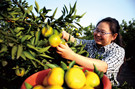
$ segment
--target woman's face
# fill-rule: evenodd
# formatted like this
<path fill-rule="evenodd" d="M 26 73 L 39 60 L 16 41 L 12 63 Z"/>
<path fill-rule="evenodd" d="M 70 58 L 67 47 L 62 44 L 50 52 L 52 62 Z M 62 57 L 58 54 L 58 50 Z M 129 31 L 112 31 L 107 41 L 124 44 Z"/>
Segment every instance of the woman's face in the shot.
<path fill-rule="evenodd" d="M 110 44 L 112 41 L 116 39 L 117 35 L 117 33 L 113 34 L 112 34 L 108 23 L 106 22 L 101 22 L 101 24 L 100 22 L 94 32 L 94 37 L 96 44 L 98 44 L 99 47 L 105 46 Z"/>

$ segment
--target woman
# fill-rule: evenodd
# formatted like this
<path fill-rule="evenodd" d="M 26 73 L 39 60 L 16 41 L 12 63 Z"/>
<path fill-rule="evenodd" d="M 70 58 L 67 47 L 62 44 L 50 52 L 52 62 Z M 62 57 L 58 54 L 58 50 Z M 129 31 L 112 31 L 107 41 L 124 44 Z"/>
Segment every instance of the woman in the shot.
<path fill-rule="evenodd" d="M 93 69 L 93 64 L 95 64 L 98 69 L 98 70 L 102 71 L 111 79 L 113 74 L 114 79 L 115 80 L 111 82 L 115 85 L 116 85 L 120 84 L 117 82 L 117 74 L 119 71 L 120 66 L 122 65 L 124 61 L 125 51 L 122 47 L 122 40 L 119 31 L 120 27 L 118 22 L 117 20 L 113 18 L 108 17 L 102 20 L 97 23 L 96 28 L 94 31 L 94 40 L 83 40 L 77 39 L 72 36 L 70 40 L 73 42 L 76 40 L 78 44 L 82 41 L 83 44 L 86 44 L 85 48 L 89 53 L 89 57 L 85 57 L 78 54 L 77 54 L 71 50 L 67 44 L 66 45 L 60 44 L 57 48 L 57 53 L 61 55 L 64 58 L 70 60 L 75 60 L 77 64 L 78 64 L 85 67 Z M 71 35 L 64 31 L 63 32 L 63 39 L 68 40 L 69 36 Z M 97 53 L 101 56 L 102 56 L 102 59 L 95 59 L 95 57 Z"/>

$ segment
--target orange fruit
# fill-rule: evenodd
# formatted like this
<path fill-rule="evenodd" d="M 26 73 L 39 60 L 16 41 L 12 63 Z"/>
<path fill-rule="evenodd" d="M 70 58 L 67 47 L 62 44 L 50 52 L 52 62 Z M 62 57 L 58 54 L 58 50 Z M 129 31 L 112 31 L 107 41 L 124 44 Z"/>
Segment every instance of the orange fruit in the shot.
<path fill-rule="evenodd" d="M 76 36 L 79 36 L 79 33 L 76 33 Z"/>
<path fill-rule="evenodd" d="M 100 80 L 98 75 L 95 73 L 91 71 L 87 71 L 89 72 L 85 72 L 86 80 L 86 86 L 96 87 L 100 84 Z"/>
<path fill-rule="evenodd" d="M 58 67 L 54 68 L 51 69 L 53 70 L 50 70 L 47 76 L 48 77 L 45 77 L 43 81 L 43 85 L 46 85 L 44 86 L 49 85 L 57 85 L 62 86 L 64 82 L 64 70 L 62 68 Z M 47 82 L 46 83 L 46 81 L 47 81 Z"/>
<path fill-rule="evenodd" d="M 43 81 L 43 85 L 46 86 L 48 86 L 48 80 L 47 82 L 48 76 L 45 76 Z"/>
<path fill-rule="evenodd" d="M 80 89 L 95 89 L 93 87 L 89 86 L 84 86 L 84 87 Z"/>
<path fill-rule="evenodd" d="M 17 68 L 15 71 L 15 72 L 17 76 L 22 76 L 20 77 L 24 76 L 25 72 L 25 69 L 23 68 Z"/>
<path fill-rule="evenodd" d="M 84 85 L 86 81 L 86 78 L 84 72 L 79 68 L 74 67 L 72 68 L 71 68 L 66 72 L 65 77 L 65 81 L 68 86 L 68 87 L 73 88 L 82 88 Z"/>
<path fill-rule="evenodd" d="M 61 86 L 55 85 L 51 85 L 53 86 L 48 86 L 44 89 L 63 89 L 63 87 Z"/>
<path fill-rule="evenodd" d="M 53 33 L 53 28 L 49 26 L 45 27 L 43 27 L 42 30 L 42 35 L 46 37 L 48 37 L 52 35 Z"/>
<path fill-rule="evenodd" d="M 56 47 L 61 43 L 61 39 L 59 35 L 54 35 L 56 34 L 52 35 L 49 37 L 49 42 L 52 47 Z"/>
<path fill-rule="evenodd" d="M 41 85 L 37 85 L 32 88 L 33 89 L 45 89 L 45 87 Z"/>
<path fill-rule="evenodd" d="M 76 89 L 95 89 L 93 87 L 84 85 L 82 88 L 73 88 Z"/>

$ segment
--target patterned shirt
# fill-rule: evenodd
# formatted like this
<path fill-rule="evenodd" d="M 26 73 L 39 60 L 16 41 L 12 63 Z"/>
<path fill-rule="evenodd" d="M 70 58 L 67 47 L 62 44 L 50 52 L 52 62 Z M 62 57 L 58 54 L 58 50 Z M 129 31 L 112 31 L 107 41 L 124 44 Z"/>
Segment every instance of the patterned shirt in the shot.
<path fill-rule="evenodd" d="M 105 73 L 110 80 L 112 78 L 112 74 L 114 78 L 115 79 L 110 81 L 115 85 L 119 85 L 119 82 L 117 80 L 117 75 L 119 71 L 121 65 L 123 64 L 125 55 L 125 50 L 121 47 L 115 43 L 113 42 L 110 44 L 100 48 L 97 47 L 95 41 L 93 40 L 87 40 L 75 39 L 77 40 L 77 44 L 80 44 L 78 43 L 82 42 L 82 44 L 86 44 L 85 49 L 86 50 L 89 52 L 89 57 L 91 58 L 95 58 L 97 54 L 100 56 L 102 56 L 102 59 L 101 60 L 106 62 L 108 64 L 108 68 L 106 73 Z"/>

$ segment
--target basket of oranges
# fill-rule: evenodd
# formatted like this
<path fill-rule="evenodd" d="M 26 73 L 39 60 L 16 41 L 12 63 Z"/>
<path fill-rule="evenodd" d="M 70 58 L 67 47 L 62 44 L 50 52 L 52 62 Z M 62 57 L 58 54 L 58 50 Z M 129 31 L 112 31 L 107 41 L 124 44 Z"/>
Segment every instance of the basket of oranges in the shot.
<path fill-rule="evenodd" d="M 66 68 L 58 67 L 56 67 L 40 71 L 32 75 L 26 79 L 23 83 L 21 87 L 21 89 L 111 89 L 111 83 L 107 76 L 102 73 L 104 72 L 99 72 L 94 64 L 94 70 L 92 70 L 88 68 L 81 67 L 73 65 L 71 66 L 71 65 Z M 73 62 L 71 63 L 73 64 Z M 97 74 L 98 73 L 100 74 Z"/>

